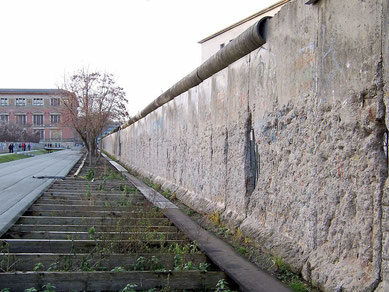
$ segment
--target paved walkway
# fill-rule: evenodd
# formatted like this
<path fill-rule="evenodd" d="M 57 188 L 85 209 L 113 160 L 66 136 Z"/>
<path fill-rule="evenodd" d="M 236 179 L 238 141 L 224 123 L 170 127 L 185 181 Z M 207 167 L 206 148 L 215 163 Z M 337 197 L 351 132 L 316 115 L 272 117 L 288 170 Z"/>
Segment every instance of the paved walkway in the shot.
<path fill-rule="evenodd" d="M 19 160 L 0 164 L 0 236 L 12 226 L 17 220 L 30 206 L 48 186 L 52 183 L 54 179 L 37 179 L 32 176 L 65 176 L 75 164 L 81 156 L 80 151 L 68 150 L 64 150 L 53 153 L 41 155 L 26 159 Z"/>
<path fill-rule="evenodd" d="M 0 153 L 0 156 L 4 156 L 14 154 L 19 154 L 30 153 L 35 151 L 37 150 L 32 150 L 30 151 L 20 151 L 16 152 L 16 151 L 12 153 L 6 152 L 4 152 Z"/>

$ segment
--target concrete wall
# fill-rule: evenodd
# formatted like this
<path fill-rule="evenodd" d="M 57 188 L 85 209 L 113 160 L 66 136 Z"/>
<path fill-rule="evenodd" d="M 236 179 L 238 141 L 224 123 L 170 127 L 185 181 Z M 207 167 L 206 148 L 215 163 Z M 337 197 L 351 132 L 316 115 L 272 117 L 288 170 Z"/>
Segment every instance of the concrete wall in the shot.
<path fill-rule="evenodd" d="M 227 222 L 241 229 L 261 243 L 275 255 L 283 257 L 295 271 L 301 271 L 304 277 L 320 288 L 330 291 L 372 291 L 379 285 L 378 291 L 389 291 L 389 187 L 387 182 L 388 164 L 383 143 L 389 119 L 388 73 L 389 50 L 388 29 L 388 0 L 350 0 L 346 1 L 322 0 L 316 5 L 305 5 L 306 0 L 297 0 L 284 6 L 270 22 L 270 30 L 267 44 L 226 68 L 129 127 L 104 139 L 102 147 L 130 167 L 163 183 L 164 187 L 176 192 L 179 199 L 200 212 L 208 213 L 219 211 Z M 249 134 L 253 130 L 255 134 L 256 158 L 258 177 L 255 183 L 252 174 Z"/>

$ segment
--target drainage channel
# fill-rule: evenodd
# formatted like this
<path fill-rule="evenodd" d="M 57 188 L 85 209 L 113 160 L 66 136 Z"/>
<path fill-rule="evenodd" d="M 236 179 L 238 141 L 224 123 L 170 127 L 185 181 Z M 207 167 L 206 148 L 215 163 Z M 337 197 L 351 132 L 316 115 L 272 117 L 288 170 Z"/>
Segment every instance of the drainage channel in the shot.
<path fill-rule="evenodd" d="M 181 231 L 156 207 L 147 200 L 131 182 L 118 172 L 106 160 L 101 159 L 93 171 L 84 166 L 76 179 L 72 175 L 77 172 L 80 161 L 64 180 L 57 179 L 0 239 L 0 290 L 5 291 L 73 291 L 132 291 L 136 290 L 163 291 L 213 291 L 218 288 L 222 289 L 228 285 L 233 288 L 234 284 L 199 249 L 196 243 L 192 241 Z M 86 181 L 86 178 L 96 177 L 94 181 Z"/>

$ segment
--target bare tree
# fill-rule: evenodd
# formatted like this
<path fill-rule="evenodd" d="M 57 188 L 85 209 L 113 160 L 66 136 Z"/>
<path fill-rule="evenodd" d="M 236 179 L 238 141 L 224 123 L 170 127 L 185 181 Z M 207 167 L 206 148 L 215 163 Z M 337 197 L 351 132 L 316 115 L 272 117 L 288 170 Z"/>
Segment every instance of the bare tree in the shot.
<path fill-rule="evenodd" d="M 101 135 L 104 128 L 111 121 L 122 122 L 129 116 L 125 106 L 127 101 L 123 88 L 116 85 L 112 74 L 97 72 L 90 73 L 84 68 L 78 71 L 74 74 L 65 78 L 63 89 L 65 94 L 64 102 L 70 114 L 71 122 L 85 144 L 89 154 L 91 165 L 92 157 L 97 155 L 97 138 Z"/>
<path fill-rule="evenodd" d="M 39 137 L 39 133 L 33 131 L 31 127 L 31 125 L 23 125 L 23 126 L 15 124 L 11 124 L 0 122 L 0 142 L 7 142 L 5 141 L 14 142 L 39 142 L 40 138 Z"/>

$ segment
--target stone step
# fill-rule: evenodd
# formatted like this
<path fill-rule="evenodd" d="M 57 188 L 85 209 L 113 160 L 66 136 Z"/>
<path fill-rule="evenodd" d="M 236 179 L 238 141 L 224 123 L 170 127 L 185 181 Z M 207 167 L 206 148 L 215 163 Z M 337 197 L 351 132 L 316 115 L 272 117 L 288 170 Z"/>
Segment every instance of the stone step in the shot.
<path fill-rule="evenodd" d="M 96 232 L 94 227 L 90 227 L 88 231 L 32 231 L 22 232 L 10 231 L 5 233 L 4 238 L 11 239 L 52 239 L 85 240 L 93 239 L 106 240 L 140 240 L 144 241 L 151 240 L 162 240 L 166 239 L 171 240 L 182 240 L 186 239 L 184 234 L 180 232 L 159 232 L 155 231 L 139 232 L 116 231 L 106 232 Z"/>
<path fill-rule="evenodd" d="M 91 226 L 87 225 L 46 225 L 24 224 L 16 224 L 10 228 L 9 232 L 19 232 L 42 231 L 65 231 L 84 232 L 88 232 Z M 148 232 L 152 231 L 163 232 L 176 232 L 179 230 L 174 226 L 127 226 L 107 225 L 95 225 L 93 226 L 96 232 L 113 232 L 117 231 L 134 232 Z"/>
<path fill-rule="evenodd" d="M 128 271 L 124 272 L 10 272 L 1 274 L 1 286 L 7 287 L 13 291 L 23 291 L 26 289 L 34 287 L 37 289 L 42 289 L 42 284 L 55 283 L 55 291 L 119 291 L 131 284 L 136 289 L 146 290 L 154 288 L 179 289 L 194 289 L 202 291 L 215 288 L 219 280 L 226 279 L 226 275 L 222 272 L 216 271 L 207 272 L 199 271 Z"/>
<path fill-rule="evenodd" d="M 122 211 L 131 213 L 138 213 L 143 211 L 138 208 L 130 207 L 111 206 L 107 206 L 85 205 L 74 205 L 54 204 L 34 204 L 27 210 L 30 211 L 44 211 L 51 210 L 49 211 L 58 210 L 66 211 L 64 210 L 81 211 L 107 211 L 111 210 L 118 211 Z"/>
<path fill-rule="evenodd" d="M 103 210 L 93 211 L 88 211 L 65 209 L 67 210 L 54 210 L 32 211 L 29 210 L 24 213 L 24 216 L 29 216 L 62 217 L 95 217 L 118 218 L 129 217 L 138 218 L 164 218 L 164 214 L 157 212 L 130 212 L 126 210 L 122 211 L 111 210 L 101 211 Z"/>
<path fill-rule="evenodd" d="M 186 242 L 185 240 L 153 240 L 153 239 L 142 241 L 141 239 L 135 240 L 72 240 L 50 239 L 1 239 L 0 244 L 3 251 L 7 251 L 9 253 L 38 253 L 44 251 L 52 253 L 88 253 L 92 252 L 105 253 L 109 252 L 110 253 L 136 253 L 137 251 L 146 249 L 146 248 L 166 246 L 177 244 L 182 244 Z"/>
<path fill-rule="evenodd" d="M 205 266 L 205 264 L 212 265 L 204 254 L 183 254 L 178 256 L 172 253 L 168 254 L 160 254 L 140 253 L 135 255 L 121 254 L 102 255 L 94 254 L 53 253 L 9 253 L 7 254 L 0 254 L 0 259 L 7 259 L 7 263 L 12 271 L 33 271 L 35 267 L 39 271 L 79 271 L 86 267 L 90 267 L 96 270 L 106 270 L 110 271 L 116 267 L 122 267 L 128 270 L 151 270 L 162 269 L 171 270 L 187 265 L 190 261 L 194 267 Z M 6 269 L 5 263 L 0 268 Z"/>
<path fill-rule="evenodd" d="M 62 199 L 55 198 L 51 199 L 46 199 L 46 197 L 42 197 L 36 201 L 36 203 L 41 205 L 45 204 L 49 204 L 78 205 L 101 206 L 127 206 L 138 205 L 145 206 L 149 205 L 150 207 L 150 203 L 145 200 L 144 198 L 142 199 L 134 198 L 136 199 L 122 200 L 119 199 L 115 200 L 103 200 L 95 199 L 91 198 L 91 200 L 71 198 L 67 199 L 66 198 Z"/>
<path fill-rule="evenodd" d="M 89 225 L 90 227 L 96 225 L 111 225 L 126 226 L 130 225 L 135 226 L 148 226 L 150 225 L 155 226 L 159 225 L 166 226 L 171 224 L 169 220 L 165 218 L 131 218 L 119 219 L 99 217 L 62 217 L 46 216 L 48 217 L 40 216 L 21 216 L 19 220 L 15 223 L 20 224 L 26 224 L 47 225 L 51 224 L 56 225 Z"/>

